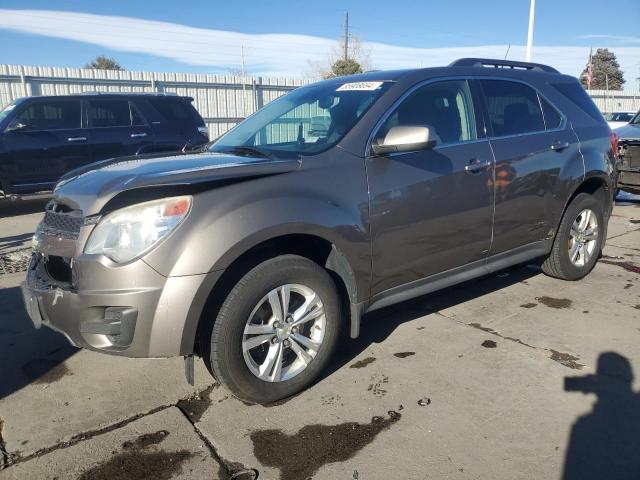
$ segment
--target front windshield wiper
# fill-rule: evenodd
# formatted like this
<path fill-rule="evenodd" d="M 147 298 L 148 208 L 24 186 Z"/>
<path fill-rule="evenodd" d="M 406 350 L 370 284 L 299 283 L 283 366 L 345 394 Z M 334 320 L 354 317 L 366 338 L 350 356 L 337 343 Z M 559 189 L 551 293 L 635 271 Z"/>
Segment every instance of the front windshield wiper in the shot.
<path fill-rule="evenodd" d="M 229 153 L 237 155 L 243 155 L 256 156 L 266 158 L 272 158 L 272 155 L 258 148 L 250 146 L 237 146 L 230 149 L 220 150 L 221 153 Z"/>

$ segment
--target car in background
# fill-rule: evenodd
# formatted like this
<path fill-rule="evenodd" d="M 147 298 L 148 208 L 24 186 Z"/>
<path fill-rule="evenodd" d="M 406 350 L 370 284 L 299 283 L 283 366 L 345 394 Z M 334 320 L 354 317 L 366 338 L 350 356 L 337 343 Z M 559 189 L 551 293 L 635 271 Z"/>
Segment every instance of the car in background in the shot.
<path fill-rule="evenodd" d="M 610 128 L 613 129 L 624 126 L 634 117 L 635 113 L 633 112 L 613 112 L 611 113 L 605 113 L 604 116 Z"/>
<path fill-rule="evenodd" d="M 615 130 L 618 139 L 620 162 L 618 168 L 619 172 L 618 183 L 618 188 L 627 192 L 640 195 L 640 112 L 631 119 L 631 121 L 626 125 Z"/>
<path fill-rule="evenodd" d="M 192 104 L 193 98 L 160 94 L 116 94 L 93 93 L 77 95 L 25 97 L 15 101 L 0 111 L 0 197 L 18 198 L 22 196 L 52 191 L 59 178 L 66 173 L 94 162 L 118 157 L 162 152 L 167 153 L 193 148 L 209 141 L 208 130 L 202 118 Z"/>

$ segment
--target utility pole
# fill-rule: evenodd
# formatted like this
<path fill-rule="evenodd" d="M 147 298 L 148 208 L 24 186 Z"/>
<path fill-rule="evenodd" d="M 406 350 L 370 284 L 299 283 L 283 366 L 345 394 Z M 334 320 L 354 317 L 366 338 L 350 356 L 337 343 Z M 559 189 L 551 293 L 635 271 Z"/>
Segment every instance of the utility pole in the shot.
<path fill-rule="evenodd" d="M 242 93 L 243 91 L 242 100 L 242 104 L 243 116 L 247 116 L 245 84 L 245 66 L 244 47 L 245 46 L 241 45 L 241 64 L 242 86 Z"/>
<path fill-rule="evenodd" d="M 344 36 L 344 60 L 347 61 L 348 59 L 348 53 L 349 31 L 349 13 L 348 10 L 345 14 Z"/>
<path fill-rule="evenodd" d="M 533 34 L 534 27 L 535 5 L 535 0 L 531 0 L 530 3 L 529 24 L 528 27 L 528 36 L 526 52 L 526 61 L 529 62 L 531 61 L 532 52 Z"/>

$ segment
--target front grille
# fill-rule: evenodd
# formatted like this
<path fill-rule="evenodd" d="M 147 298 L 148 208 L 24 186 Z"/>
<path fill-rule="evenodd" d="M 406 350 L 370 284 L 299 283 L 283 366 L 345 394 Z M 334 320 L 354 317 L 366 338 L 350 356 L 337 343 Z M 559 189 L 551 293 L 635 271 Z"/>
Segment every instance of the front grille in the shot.
<path fill-rule="evenodd" d="M 622 161 L 622 169 L 640 170 L 640 143 L 634 142 L 622 142 L 620 149 L 620 153 Z"/>
<path fill-rule="evenodd" d="M 81 210 L 73 210 L 51 201 L 47 206 L 45 211 L 45 215 L 39 229 L 41 233 L 48 235 L 60 237 L 70 240 L 77 240 L 84 221 Z"/>

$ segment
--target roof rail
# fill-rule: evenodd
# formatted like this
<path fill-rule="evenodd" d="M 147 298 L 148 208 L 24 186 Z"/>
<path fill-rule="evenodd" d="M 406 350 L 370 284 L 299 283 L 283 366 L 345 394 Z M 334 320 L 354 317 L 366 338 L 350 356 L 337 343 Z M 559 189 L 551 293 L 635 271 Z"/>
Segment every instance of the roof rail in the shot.
<path fill-rule="evenodd" d="M 134 91 L 128 92 L 104 91 L 89 90 L 76 93 L 70 93 L 66 95 L 78 95 L 82 96 L 87 95 L 94 95 L 107 96 L 111 95 L 115 96 L 122 95 L 136 95 L 159 96 L 180 96 L 174 92 L 140 92 Z"/>
<path fill-rule="evenodd" d="M 556 73 L 560 73 L 555 68 L 542 64 L 527 62 L 494 59 L 474 58 L 462 58 L 455 61 L 448 65 L 451 67 L 488 67 L 499 68 L 518 69 Z"/>

